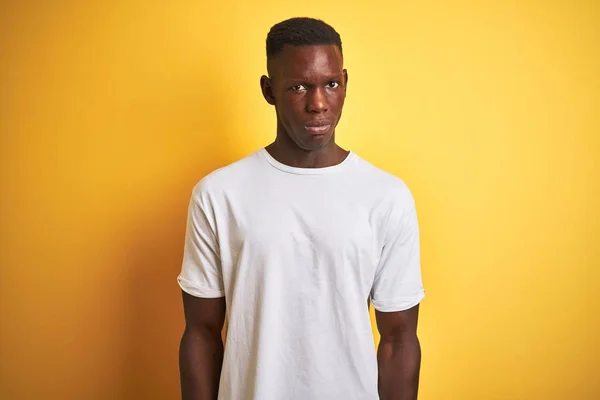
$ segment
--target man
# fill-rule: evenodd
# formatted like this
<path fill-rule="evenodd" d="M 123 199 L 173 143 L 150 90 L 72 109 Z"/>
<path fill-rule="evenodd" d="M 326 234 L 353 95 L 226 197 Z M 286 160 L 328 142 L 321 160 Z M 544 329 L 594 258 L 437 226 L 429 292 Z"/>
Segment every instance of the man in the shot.
<path fill-rule="evenodd" d="M 274 106 L 278 120 L 275 142 L 203 178 L 193 190 L 189 213 L 182 271 L 178 278 L 182 292 L 186 325 L 180 348 L 180 368 L 183 399 L 264 400 L 416 400 L 421 359 L 417 330 L 418 305 L 425 296 L 421 281 L 418 225 L 413 197 L 403 181 L 375 167 L 352 152 L 335 144 L 335 129 L 341 117 L 349 77 L 343 65 L 341 38 L 332 27 L 316 19 L 295 18 L 273 25 L 266 40 L 268 76 L 261 77 L 262 94 L 268 103 Z M 369 318 L 369 303 L 374 306 L 381 340 L 376 353 Z M 226 314 L 228 326 L 224 347 L 221 336 Z"/>

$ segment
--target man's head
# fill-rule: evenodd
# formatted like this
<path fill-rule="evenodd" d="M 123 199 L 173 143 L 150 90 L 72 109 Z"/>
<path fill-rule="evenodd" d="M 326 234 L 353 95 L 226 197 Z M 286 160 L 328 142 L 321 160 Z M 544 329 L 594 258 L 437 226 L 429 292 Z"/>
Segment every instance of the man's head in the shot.
<path fill-rule="evenodd" d="M 343 66 L 342 46 L 340 36 L 333 28 L 322 21 L 310 18 L 293 18 L 281 22 L 273 26 L 268 34 L 266 42 L 268 76 L 261 77 L 261 86 L 265 99 L 276 108 L 278 124 L 278 135 L 286 135 L 298 147 L 305 150 L 317 150 L 332 142 L 336 126 L 341 116 L 346 93 L 347 73 Z"/>

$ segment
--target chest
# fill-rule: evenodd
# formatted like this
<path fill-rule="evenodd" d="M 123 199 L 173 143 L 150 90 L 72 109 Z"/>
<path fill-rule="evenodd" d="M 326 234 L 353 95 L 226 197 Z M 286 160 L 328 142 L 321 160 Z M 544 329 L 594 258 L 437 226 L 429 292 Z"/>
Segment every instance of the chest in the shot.
<path fill-rule="evenodd" d="M 377 262 L 380 249 L 380 223 L 373 206 L 358 193 L 342 188 L 325 187 L 311 190 L 293 188 L 273 190 L 257 190 L 228 200 L 228 221 L 220 227 L 221 240 L 226 241 L 228 254 L 223 254 L 224 258 L 231 258 L 232 262 L 244 255 L 256 260 L 269 260 L 275 257 L 297 263 L 315 263 L 325 259 L 330 263 L 341 262 L 350 263 L 355 262 L 369 265 Z"/>

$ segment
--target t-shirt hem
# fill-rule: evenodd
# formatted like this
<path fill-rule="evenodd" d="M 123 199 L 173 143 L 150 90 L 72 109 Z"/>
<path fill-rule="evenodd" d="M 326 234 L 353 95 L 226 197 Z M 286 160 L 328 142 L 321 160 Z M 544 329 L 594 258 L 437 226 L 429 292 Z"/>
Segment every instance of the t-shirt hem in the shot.
<path fill-rule="evenodd" d="M 404 311 L 414 307 L 420 303 L 424 299 L 425 295 L 425 291 L 423 290 L 417 294 L 413 296 L 387 301 L 388 300 L 379 301 L 372 299 L 371 303 L 376 310 L 382 312 L 393 312 Z"/>
<path fill-rule="evenodd" d="M 217 290 L 206 288 L 200 287 L 192 282 L 186 279 L 180 275 L 176 278 L 181 289 L 185 292 L 195 297 L 208 298 L 219 298 L 225 296 L 224 290 Z"/>

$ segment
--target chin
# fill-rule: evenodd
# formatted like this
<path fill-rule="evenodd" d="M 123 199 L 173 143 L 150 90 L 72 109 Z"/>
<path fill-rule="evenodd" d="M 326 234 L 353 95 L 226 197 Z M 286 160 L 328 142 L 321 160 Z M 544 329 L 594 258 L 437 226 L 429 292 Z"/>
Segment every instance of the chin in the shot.
<path fill-rule="evenodd" d="M 296 144 L 303 149 L 308 151 L 315 150 L 319 150 L 329 145 L 333 141 L 332 138 L 333 137 L 330 133 L 326 135 L 312 136 L 311 137 L 303 138 L 305 140 L 297 141 L 296 140 Z"/>

